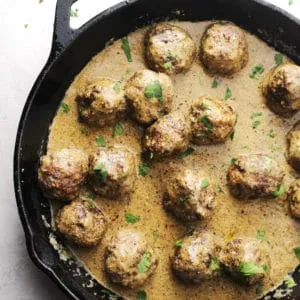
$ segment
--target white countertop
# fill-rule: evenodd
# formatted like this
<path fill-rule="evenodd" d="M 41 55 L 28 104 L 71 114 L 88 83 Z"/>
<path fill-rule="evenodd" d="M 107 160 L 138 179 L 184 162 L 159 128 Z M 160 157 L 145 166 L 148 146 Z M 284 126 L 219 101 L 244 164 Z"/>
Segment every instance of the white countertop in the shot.
<path fill-rule="evenodd" d="M 0 184 L 0 299 L 5 300 L 34 300 L 67 299 L 48 278 L 32 264 L 27 253 L 24 237 L 16 207 L 13 185 L 13 150 L 18 122 L 27 96 L 35 80 L 46 61 L 50 50 L 56 0 L 1 0 L 0 9 L 2 13 L 0 31 L 1 48 L 0 53 L 0 138 L 0 179 Z M 71 19 L 72 25 L 78 26 L 99 12 L 120 1 L 117 0 L 82 0 L 75 4 L 78 9 L 78 17 Z M 300 0 L 294 0 L 293 5 L 288 4 L 289 0 L 268 0 L 295 14 L 300 18 Z"/>

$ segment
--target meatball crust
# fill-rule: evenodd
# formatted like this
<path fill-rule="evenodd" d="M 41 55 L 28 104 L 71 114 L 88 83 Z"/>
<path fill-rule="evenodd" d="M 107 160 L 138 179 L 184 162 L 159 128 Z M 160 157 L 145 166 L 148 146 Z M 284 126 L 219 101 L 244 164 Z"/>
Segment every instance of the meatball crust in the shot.
<path fill-rule="evenodd" d="M 186 167 L 178 166 L 168 168 L 168 176 L 165 176 L 166 179 L 164 183 L 165 189 L 163 199 L 163 205 L 165 209 L 170 212 L 179 219 L 183 221 L 196 221 L 209 216 L 216 204 L 215 193 L 208 180 L 208 177 L 202 171 L 190 169 Z"/>
<path fill-rule="evenodd" d="M 72 200 L 78 196 L 80 187 L 85 181 L 88 171 L 88 156 L 82 151 L 78 149 L 66 148 L 59 151 L 42 156 L 40 160 L 40 167 L 38 173 L 38 177 L 39 185 L 46 198 L 68 201 Z"/>
<path fill-rule="evenodd" d="M 300 67 L 294 64 L 289 63 L 285 63 L 278 66 L 271 70 L 265 79 L 263 83 L 263 94 L 267 100 L 267 104 L 270 109 L 275 113 L 281 116 L 286 117 L 290 117 L 300 109 Z"/>
<path fill-rule="evenodd" d="M 252 154 L 241 156 L 233 160 L 228 172 L 228 183 L 232 194 L 239 199 L 252 199 L 262 197 L 275 197 L 274 193 L 282 183 L 284 174 L 278 163 L 269 157 L 261 154 Z"/>
<path fill-rule="evenodd" d="M 154 273 L 158 264 L 158 260 L 152 249 L 148 244 L 146 237 L 143 233 L 127 229 L 123 229 L 117 233 L 115 237 L 113 237 L 105 251 L 105 269 L 111 281 L 126 287 L 134 288 L 144 284 L 147 279 Z M 146 264 L 142 262 L 146 260 Z"/>
<path fill-rule="evenodd" d="M 195 283 L 201 283 L 202 281 L 211 279 L 217 277 L 220 273 L 218 258 L 223 243 L 221 239 L 209 232 L 200 233 L 202 232 L 183 238 L 181 246 L 176 248 L 174 256 L 171 257 L 171 263 L 172 269 L 175 275 L 184 282 Z"/>
<path fill-rule="evenodd" d="M 97 245 L 102 238 L 106 230 L 107 224 L 107 219 L 103 213 L 96 205 L 92 200 L 76 200 L 70 204 L 63 207 L 58 213 L 56 219 L 56 223 L 57 229 L 66 239 L 75 244 L 80 246 L 89 247 Z"/>
<path fill-rule="evenodd" d="M 166 74 L 154 72 L 150 70 L 142 70 L 134 73 L 132 77 L 127 82 L 125 88 L 125 95 L 132 110 L 134 118 L 140 123 L 145 124 L 149 124 L 154 122 L 161 116 L 169 113 L 171 108 L 174 94 L 174 90 L 172 81 Z"/>
<path fill-rule="evenodd" d="M 185 116 L 179 112 L 175 112 L 162 117 L 159 119 L 152 125 L 147 129 L 143 141 L 143 146 L 144 150 L 152 153 L 157 156 L 168 156 L 186 151 L 189 145 L 190 137 L 191 133 L 189 124 L 186 120 Z"/>
<path fill-rule="evenodd" d="M 114 147 L 98 148 L 96 152 L 90 155 L 89 162 L 89 181 L 96 193 L 107 198 L 119 198 L 126 201 L 129 198 L 134 186 L 136 179 L 136 158 L 134 153 L 126 147 L 119 145 L 115 145 Z"/>
<path fill-rule="evenodd" d="M 123 91 L 118 83 L 108 78 L 102 78 L 95 80 L 80 91 L 76 99 L 78 108 L 79 117 L 80 121 L 84 122 L 91 126 L 97 127 L 101 127 L 113 124 L 124 116 L 126 109 L 126 102 Z"/>
<path fill-rule="evenodd" d="M 146 36 L 145 42 L 146 48 L 146 59 L 151 69 L 169 74 L 176 74 L 188 70 L 191 66 L 196 54 L 196 45 L 189 33 L 180 27 L 165 23 L 155 24 L 149 31 Z"/>
<path fill-rule="evenodd" d="M 252 285 L 257 283 L 264 279 L 270 269 L 270 259 L 268 255 L 267 247 L 263 241 L 259 241 L 258 239 L 249 237 L 239 237 L 241 238 L 236 238 L 227 243 L 222 249 L 219 256 L 220 263 L 224 266 L 226 271 L 233 277 L 241 282 L 245 284 Z"/>
<path fill-rule="evenodd" d="M 289 190 L 288 197 L 290 211 L 293 217 L 300 219 L 300 179 L 297 179 L 291 186 Z"/>
<path fill-rule="evenodd" d="M 207 96 L 203 96 L 198 99 L 194 101 L 190 109 L 189 117 L 191 124 L 192 138 L 192 142 L 198 145 L 204 145 L 221 143 L 225 141 L 232 133 L 235 125 L 237 121 L 237 115 L 234 109 L 226 102 L 217 100 Z"/>
<path fill-rule="evenodd" d="M 293 168 L 299 172 L 300 170 L 300 122 L 298 122 L 288 134 L 287 138 L 288 142 L 288 146 L 287 153 L 288 161 Z"/>
<path fill-rule="evenodd" d="M 248 46 L 244 32 L 238 27 L 232 23 L 223 21 L 214 23 L 208 26 L 201 40 L 200 49 L 200 58 L 207 69 L 212 73 L 216 73 L 224 75 L 231 75 L 241 70 L 247 64 L 249 56 L 248 51 Z"/>

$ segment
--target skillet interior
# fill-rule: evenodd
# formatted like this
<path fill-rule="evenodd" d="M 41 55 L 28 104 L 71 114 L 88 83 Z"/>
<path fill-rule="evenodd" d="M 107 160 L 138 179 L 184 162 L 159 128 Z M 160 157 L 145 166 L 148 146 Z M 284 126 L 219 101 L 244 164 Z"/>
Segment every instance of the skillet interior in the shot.
<path fill-rule="evenodd" d="M 300 29 L 300 23 L 276 9 L 271 8 L 260 2 L 243 0 L 238 1 L 216 0 L 196 2 L 192 0 L 184 1 L 177 0 L 159 1 L 142 0 L 131 3 L 122 3 L 116 7 L 105 12 L 95 18 L 78 31 L 76 39 L 64 50 L 67 44 L 70 31 L 66 25 L 67 16 L 62 15 L 73 1 L 64 1 L 63 10 L 60 1 L 58 6 L 56 28 L 54 43 L 49 61 L 37 81 L 30 94 L 23 114 L 18 133 L 15 156 L 15 185 L 19 210 L 25 230 L 29 253 L 36 264 L 45 271 L 71 296 L 79 298 L 98 299 L 102 289 L 99 284 L 95 283 L 93 289 L 86 289 L 81 285 L 89 283 L 90 278 L 85 276 L 83 269 L 82 276 L 72 277 L 72 266 L 68 266 L 60 260 L 57 253 L 50 244 L 48 238 L 48 230 L 43 223 L 42 214 L 50 221 L 50 209 L 48 201 L 41 197 L 40 193 L 36 188 L 36 173 L 39 155 L 46 149 L 46 141 L 48 134 L 48 128 L 54 116 L 61 99 L 65 91 L 74 77 L 90 59 L 94 55 L 102 49 L 111 38 L 120 38 L 137 28 L 156 21 L 172 18 L 191 21 L 213 19 L 228 19 L 258 36 L 289 56 L 299 65 L 300 41 L 296 34 Z M 300 289 L 296 287 L 294 291 L 294 297 L 300 296 Z M 175 13 L 178 9 L 183 12 L 179 16 Z M 296 274 L 299 283 L 300 276 Z"/>

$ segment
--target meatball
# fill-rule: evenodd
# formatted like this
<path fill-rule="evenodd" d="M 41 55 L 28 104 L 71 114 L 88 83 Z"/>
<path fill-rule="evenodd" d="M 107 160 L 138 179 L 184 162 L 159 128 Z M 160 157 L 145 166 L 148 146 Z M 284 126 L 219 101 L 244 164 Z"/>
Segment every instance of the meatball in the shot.
<path fill-rule="evenodd" d="M 243 283 L 250 285 L 255 284 L 261 281 L 266 276 L 270 269 L 270 260 L 268 254 L 267 248 L 263 241 L 259 241 L 258 239 L 249 237 L 240 237 L 232 240 L 225 245 L 221 251 L 219 257 L 220 263 L 224 266 L 226 271 L 233 277 Z"/>
<path fill-rule="evenodd" d="M 158 263 L 158 260 L 152 249 L 148 244 L 146 237 L 143 233 L 127 229 L 123 229 L 115 235 L 105 250 L 105 269 L 111 281 L 114 283 L 120 284 L 126 287 L 134 288 L 143 284 L 155 271 Z"/>
<path fill-rule="evenodd" d="M 234 109 L 227 103 L 211 98 L 207 96 L 204 96 L 194 101 L 191 107 L 189 116 L 191 124 L 192 142 L 198 145 L 204 145 L 221 143 L 225 141 L 232 133 L 235 125 L 237 121 L 237 115 Z"/>
<path fill-rule="evenodd" d="M 288 140 L 288 148 L 287 155 L 289 163 L 298 171 L 300 171 L 300 123 L 299 121 L 289 133 L 287 138 Z"/>
<path fill-rule="evenodd" d="M 290 117 L 300 109 L 300 67 L 294 64 L 288 63 L 277 66 L 267 76 L 263 83 L 263 94 L 267 100 L 267 104 L 272 111 L 281 116 L 286 117 Z"/>
<path fill-rule="evenodd" d="M 166 210 L 170 212 L 182 221 L 196 221 L 206 217 L 210 214 L 215 205 L 215 194 L 213 189 L 210 185 L 208 178 L 202 171 L 189 169 L 190 168 L 179 166 L 176 166 L 168 168 L 168 175 L 164 183 L 165 189 L 163 199 L 163 205 Z"/>
<path fill-rule="evenodd" d="M 38 178 L 39 184 L 45 196 L 51 199 L 55 199 L 67 201 L 72 200 L 78 196 L 80 187 L 85 181 L 88 171 L 88 156 L 82 151 L 78 149 L 67 149 L 67 148 L 41 157 L 40 162 L 40 167 L 38 173 Z"/>
<path fill-rule="evenodd" d="M 202 281 L 214 278 L 219 275 L 220 271 L 218 257 L 223 243 L 219 237 L 215 236 L 211 233 L 207 232 L 202 233 L 200 232 L 187 237 L 181 240 L 181 246 L 176 248 L 174 256 L 171 259 L 171 263 L 172 269 L 176 276 L 185 282 L 194 283 L 201 283 Z"/>
<path fill-rule="evenodd" d="M 251 199 L 261 197 L 269 197 L 276 196 L 276 192 L 282 183 L 283 177 L 283 173 L 278 163 L 269 157 L 261 154 L 253 154 L 249 155 L 246 155 L 233 159 L 228 172 L 228 183 L 232 194 L 239 199 Z"/>
<path fill-rule="evenodd" d="M 113 125 L 116 121 L 120 119 L 124 116 L 126 108 L 126 102 L 123 91 L 120 86 L 119 83 L 107 78 L 101 78 L 94 81 L 79 92 L 78 96 L 76 100 L 78 105 L 79 120 L 86 123 L 91 126 L 100 127 L 109 125 Z"/>
<path fill-rule="evenodd" d="M 76 200 L 70 204 L 63 207 L 58 213 L 56 219 L 56 223 L 57 229 L 66 239 L 75 244 L 80 246 L 89 247 L 94 246 L 99 243 L 104 234 L 106 230 L 107 224 L 107 220 L 103 213 L 95 204 L 92 200 Z"/>
<path fill-rule="evenodd" d="M 162 117 L 159 119 L 151 126 L 147 129 L 143 141 L 143 146 L 144 150 L 152 153 L 157 156 L 170 156 L 170 155 L 186 151 L 188 147 L 191 133 L 189 124 L 186 120 L 185 116 L 179 112 L 175 112 Z"/>
<path fill-rule="evenodd" d="M 224 75 L 231 75 L 239 71 L 244 68 L 248 61 L 248 46 L 244 32 L 238 27 L 232 23 L 228 22 L 217 22 L 208 26 L 201 40 L 200 51 L 200 58 L 207 69 L 212 73 L 216 73 Z"/>
<path fill-rule="evenodd" d="M 187 70 L 190 68 L 196 54 L 196 45 L 189 33 L 177 26 L 164 23 L 153 25 L 146 36 L 145 45 L 146 43 L 146 58 L 150 67 L 156 71 L 164 72 L 168 74 L 176 74 Z"/>
<path fill-rule="evenodd" d="M 129 149 L 120 145 L 115 145 L 114 147 L 102 148 L 98 148 L 96 152 L 90 155 L 89 164 L 89 181 L 96 193 L 108 198 L 119 198 L 124 200 L 128 199 L 133 188 L 136 178 L 136 158 L 134 153 Z"/>
<path fill-rule="evenodd" d="M 300 219 L 300 179 L 298 179 L 292 184 L 289 190 L 288 197 L 290 211 L 293 217 Z"/>
<path fill-rule="evenodd" d="M 125 94 L 133 113 L 134 118 L 139 122 L 143 124 L 147 124 L 152 123 L 157 120 L 160 116 L 164 115 L 170 111 L 174 94 L 173 84 L 170 78 L 166 74 L 160 73 L 156 73 L 150 70 L 142 70 L 134 73 L 134 74 L 127 82 L 125 88 Z"/>

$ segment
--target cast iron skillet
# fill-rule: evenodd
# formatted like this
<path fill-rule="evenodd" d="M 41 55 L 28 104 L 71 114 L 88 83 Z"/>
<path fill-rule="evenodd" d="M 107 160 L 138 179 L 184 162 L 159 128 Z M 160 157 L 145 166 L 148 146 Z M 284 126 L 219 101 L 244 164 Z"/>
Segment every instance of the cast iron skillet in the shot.
<path fill-rule="evenodd" d="M 14 166 L 14 176 L 15 190 L 18 208 L 24 229 L 28 251 L 33 262 L 53 280 L 71 299 L 109 299 L 102 286 L 91 278 L 84 269 L 80 267 L 81 276 L 73 276 L 77 267 L 75 263 L 71 265 L 60 260 L 57 252 L 49 242 L 50 227 L 45 226 L 45 218 L 50 224 L 50 208 L 48 200 L 43 198 L 36 186 L 37 170 L 40 155 L 46 150 L 49 127 L 64 94 L 73 79 L 93 56 L 104 48 L 106 43 L 112 39 L 119 39 L 138 28 L 153 22 L 169 19 L 177 19 L 191 21 L 222 19 L 230 20 L 249 31 L 255 34 L 274 47 L 290 56 L 296 63 L 300 64 L 300 22 L 292 16 L 281 10 L 261 0 L 130 0 L 119 4 L 98 15 L 78 30 L 72 30 L 69 26 L 70 11 L 71 5 L 77 0 L 58 0 L 57 4 L 52 49 L 48 61 L 36 81 L 28 97 L 19 125 L 15 147 Z M 300 299 L 300 286 L 293 288 L 292 295 L 283 297 L 287 299 Z M 296 281 L 300 283 L 299 266 L 294 275 Z M 93 288 L 87 288 L 90 284 L 91 279 L 94 283 Z M 269 294 L 273 298 L 275 291 Z"/>

